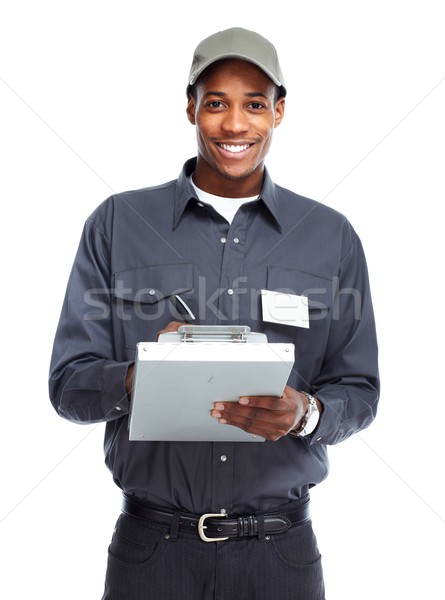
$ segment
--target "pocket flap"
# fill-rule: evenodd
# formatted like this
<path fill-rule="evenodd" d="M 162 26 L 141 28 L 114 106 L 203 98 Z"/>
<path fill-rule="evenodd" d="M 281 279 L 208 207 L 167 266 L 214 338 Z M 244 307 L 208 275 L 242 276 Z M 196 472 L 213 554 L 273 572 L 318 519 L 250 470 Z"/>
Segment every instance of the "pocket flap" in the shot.
<path fill-rule="evenodd" d="M 331 307 L 332 299 L 332 285 L 330 280 L 313 274 L 278 266 L 267 266 L 267 289 L 273 291 L 298 295 L 308 297 L 308 310 L 326 310 Z"/>
<path fill-rule="evenodd" d="M 174 294 L 178 294 L 193 290 L 193 265 L 189 263 L 155 265 L 123 271 L 114 274 L 114 296 L 126 301 L 149 304 L 153 304 Z"/>

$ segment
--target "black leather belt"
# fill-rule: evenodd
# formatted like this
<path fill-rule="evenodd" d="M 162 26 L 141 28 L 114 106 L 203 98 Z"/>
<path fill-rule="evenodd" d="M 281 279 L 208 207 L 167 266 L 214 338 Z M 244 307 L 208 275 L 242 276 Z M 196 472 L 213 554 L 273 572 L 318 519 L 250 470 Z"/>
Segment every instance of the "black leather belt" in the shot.
<path fill-rule="evenodd" d="M 124 495 L 122 506 L 122 512 L 130 516 L 150 521 L 167 528 L 171 528 L 176 521 L 179 531 L 197 533 L 204 542 L 223 541 L 229 539 L 258 536 L 264 536 L 283 533 L 290 528 L 310 520 L 309 505 L 309 495 L 303 498 L 290 506 L 277 512 L 261 513 L 246 516 L 230 517 L 226 515 L 211 513 L 200 515 L 177 513 L 143 504 L 129 497 Z"/>

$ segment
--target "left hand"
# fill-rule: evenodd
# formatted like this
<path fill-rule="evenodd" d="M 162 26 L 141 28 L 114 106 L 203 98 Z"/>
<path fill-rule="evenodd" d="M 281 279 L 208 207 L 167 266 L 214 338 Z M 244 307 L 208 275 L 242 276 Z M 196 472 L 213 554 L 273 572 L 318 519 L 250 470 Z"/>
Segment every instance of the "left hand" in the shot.
<path fill-rule="evenodd" d="M 298 392 L 289 386 L 286 386 L 281 397 L 267 396 L 245 396 L 240 398 L 238 402 L 216 402 L 211 412 L 211 416 L 218 419 L 220 423 L 234 425 L 249 433 L 263 437 L 271 441 L 275 441 L 286 435 L 289 431 L 297 426 L 307 411 L 308 400 L 305 395 Z"/>

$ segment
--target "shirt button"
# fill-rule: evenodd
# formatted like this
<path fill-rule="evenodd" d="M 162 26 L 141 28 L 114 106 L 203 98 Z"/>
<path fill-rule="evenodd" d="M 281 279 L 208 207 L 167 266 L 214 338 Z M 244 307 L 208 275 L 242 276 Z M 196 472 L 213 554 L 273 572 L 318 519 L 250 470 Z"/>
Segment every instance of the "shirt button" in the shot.
<path fill-rule="evenodd" d="M 156 293 L 156 291 L 154 289 L 150 289 L 149 292 L 150 295 L 155 295 Z"/>
<path fill-rule="evenodd" d="M 119 406 L 117 406 L 115 407 L 117 411 L 121 411 L 123 409 Z"/>
<path fill-rule="evenodd" d="M 227 457 L 226 455 L 222 455 L 221 454 L 220 459 L 222 462 L 226 462 L 227 461 Z"/>
<path fill-rule="evenodd" d="M 233 241 L 234 241 L 235 244 L 238 244 L 240 240 L 238 239 L 240 238 L 235 237 Z"/>
<path fill-rule="evenodd" d="M 226 513 L 227 512 L 225 508 L 221 508 L 220 510 L 220 514 L 225 515 Z"/>
<path fill-rule="evenodd" d="M 221 237 L 220 242 L 221 240 L 221 243 L 225 244 L 227 240 L 227 238 L 225 237 Z"/>
<path fill-rule="evenodd" d="M 227 292 L 229 295 L 233 295 L 234 294 L 234 290 L 232 289 L 228 289 Z"/>

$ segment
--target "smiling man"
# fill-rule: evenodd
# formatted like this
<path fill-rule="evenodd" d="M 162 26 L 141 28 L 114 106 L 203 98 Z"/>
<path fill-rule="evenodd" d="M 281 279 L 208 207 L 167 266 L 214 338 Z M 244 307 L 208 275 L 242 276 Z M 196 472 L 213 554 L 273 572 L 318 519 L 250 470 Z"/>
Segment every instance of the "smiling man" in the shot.
<path fill-rule="evenodd" d="M 238 27 L 206 37 L 195 50 L 187 88 L 187 118 L 196 128 L 198 156 L 187 161 L 178 179 L 163 185 L 114 195 L 99 206 L 87 221 L 70 278 L 54 346 L 50 377 L 50 397 L 59 415 L 78 423 L 106 422 L 105 443 L 106 462 L 123 494 L 123 505 L 109 549 L 104 600 L 321 600 L 325 597 L 321 560 L 309 512 L 309 490 L 328 475 L 327 445 L 339 443 L 369 425 L 375 417 L 379 391 L 375 327 L 365 259 L 360 240 L 346 218 L 331 209 L 274 184 L 263 165 L 275 130 L 284 118 L 286 89 L 274 46 L 262 36 Z M 156 340 L 159 331 L 176 331 L 180 323 L 173 320 L 169 298 L 179 294 L 203 325 L 240 324 L 266 334 L 269 342 L 292 342 L 295 347 L 295 365 L 281 396 L 241 397 L 238 402 L 217 401 L 207 415 L 222 427 L 235 426 L 267 440 L 259 443 L 129 441 L 128 428 L 136 343 Z M 304 298 L 310 323 L 269 316 L 261 302 L 263 298 Z M 173 422 L 177 418 L 165 397 L 165 410 Z"/>
<path fill-rule="evenodd" d="M 264 161 L 271 144 L 274 128 L 280 124 L 284 114 L 284 97 L 277 98 L 277 85 L 258 67 L 251 63 L 237 59 L 227 59 L 214 63 L 208 67 L 190 91 L 187 113 L 190 122 L 196 126 L 198 146 L 198 156 L 193 178 L 195 185 L 199 188 L 215 195 L 238 198 L 258 195 L 261 190 L 263 182 Z"/>

